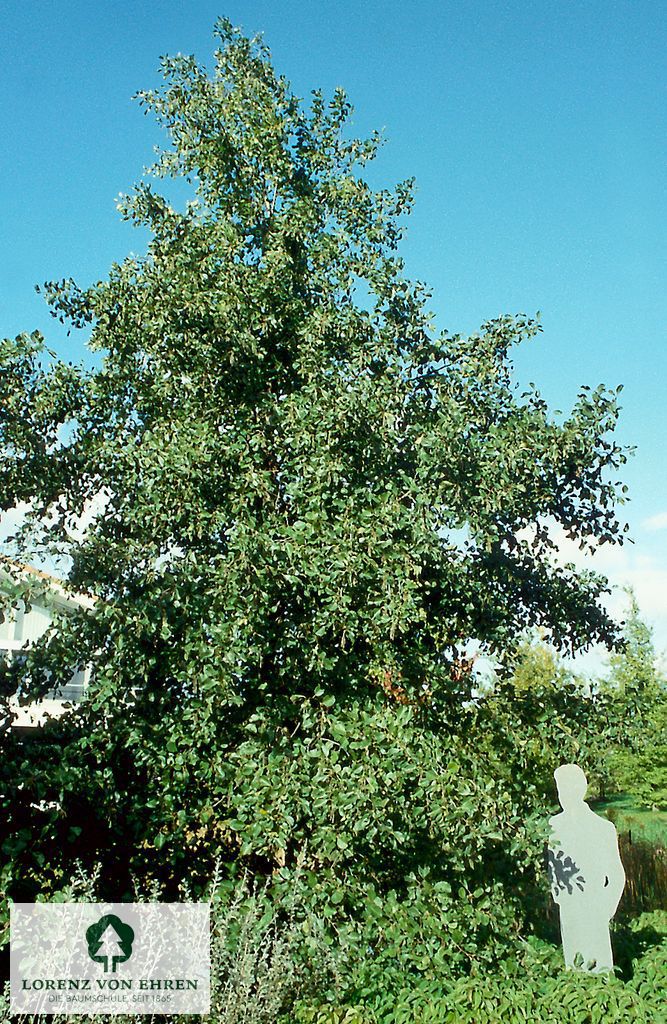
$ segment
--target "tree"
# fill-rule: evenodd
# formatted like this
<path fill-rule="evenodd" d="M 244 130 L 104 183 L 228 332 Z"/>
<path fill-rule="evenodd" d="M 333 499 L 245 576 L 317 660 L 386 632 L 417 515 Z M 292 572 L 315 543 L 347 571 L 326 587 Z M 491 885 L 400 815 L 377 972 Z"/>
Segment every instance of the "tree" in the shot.
<path fill-rule="evenodd" d="M 611 711 L 610 718 L 621 724 L 615 741 L 605 753 L 604 780 L 608 792 L 629 793 L 645 806 L 667 808 L 667 685 L 656 665 L 656 655 L 650 627 L 642 620 L 636 597 L 629 591 L 630 609 L 624 628 L 624 646 L 611 656 L 611 670 L 603 688 L 603 693 Z"/>
<path fill-rule="evenodd" d="M 517 651 L 516 662 L 511 675 L 512 684 L 517 693 L 525 693 L 535 689 L 546 690 L 562 687 L 572 680 L 572 676 L 565 667 L 553 648 L 539 640 L 528 640 L 519 645 Z"/>
<path fill-rule="evenodd" d="M 613 475 L 626 458 L 611 436 L 618 412 L 616 392 L 583 389 L 571 414 L 559 423 L 533 387 L 520 395 L 512 380 L 511 347 L 540 330 L 525 316 L 500 316 L 471 338 L 434 333 L 425 288 L 406 279 L 398 248 L 412 185 L 374 192 L 362 174 L 380 142 L 348 137 L 349 104 L 343 92 L 302 103 L 273 69 L 266 49 L 221 20 L 212 74 L 190 57 L 166 58 L 163 87 L 139 96 L 167 133 L 153 176 L 184 180 L 193 197 L 179 211 L 145 181 L 119 203 L 123 218 L 152 232 L 147 254 L 113 266 L 107 279 L 83 290 L 69 280 L 44 286 L 55 317 L 85 330 L 101 362 L 91 369 L 53 361 L 44 369 L 41 338 L 25 335 L 3 348 L 2 506 L 29 499 L 33 508 L 22 538 L 48 512 L 45 544 L 71 558 L 70 585 L 97 596 L 96 612 L 49 634 L 27 659 L 34 692 L 46 662 L 56 678 L 89 661 L 95 669 L 92 699 L 27 757 L 25 744 L 12 750 L 13 778 L 39 801 L 56 797 L 62 810 L 30 823 L 35 839 L 21 847 L 16 793 L 8 813 L 19 891 L 36 871 L 31 857 L 101 859 L 115 894 L 129 870 L 158 876 L 165 885 L 204 879 L 215 856 L 288 885 L 299 862 L 313 908 L 337 924 L 340 942 L 361 916 L 377 942 L 406 915 L 426 929 L 421 956 L 467 961 L 495 934 L 510 935 L 521 873 L 533 862 L 524 819 L 534 807 L 534 787 L 515 773 L 527 763 L 516 730 L 541 730 L 510 697 L 480 703 L 463 647 L 470 637 L 501 659 L 528 627 L 540 626 L 559 650 L 615 640 L 615 626 L 599 603 L 605 580 L 552 565 L 547 523 L 553 519 L 582 544 L 622 540 L 614 508 L 621 496 Z M 84 537 L 72 536 L 72 523 L 92 504 L 99 511 Z M 440 928 L 446 918 L 456 938 L 443 953 Z"/>

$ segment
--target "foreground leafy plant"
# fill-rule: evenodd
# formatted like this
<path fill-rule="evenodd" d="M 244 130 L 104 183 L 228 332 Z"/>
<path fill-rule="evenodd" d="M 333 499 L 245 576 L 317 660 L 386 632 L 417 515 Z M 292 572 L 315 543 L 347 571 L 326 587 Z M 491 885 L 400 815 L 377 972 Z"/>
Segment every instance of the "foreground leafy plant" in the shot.
<path fill-rule="evenodd" d="M 614 976 L 597 976 L 565 971 L 562 967 L 559 952 L 539 942 L 526 947 L 519 962 L 506 961 L 495 973 L 482 972 L 456 980 L 423 981 L 387 996 L 381 984 L 371 997 L 354 1005 L 320 1006 L 301 1002 L 285 1019 L 284 1024 L 446 1024 L 519 1024 L 523 1022 L 546 1024 L 601 1024 L 606 1021 L 633 1022 L 637 1024 L 663 1024 L 667 1018 L 664 1003 L 664 993 L 667 980 L 667 917 L 663 914 L 642 915 L 627 937 L 633 952 L 632 975 L 626 982 Z M 651 940 L 647 945 L 640 936 L 650 934 Z"/>

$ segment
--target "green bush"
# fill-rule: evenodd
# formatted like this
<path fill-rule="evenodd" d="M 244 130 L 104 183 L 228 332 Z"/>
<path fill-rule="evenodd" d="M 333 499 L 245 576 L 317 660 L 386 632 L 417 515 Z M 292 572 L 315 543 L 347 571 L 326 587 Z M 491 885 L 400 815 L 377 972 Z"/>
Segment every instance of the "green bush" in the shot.
<path fill-rule="evenodd" d="M 667 914 L 644 915 L 634 923 L 631 933 L 633 951 L 632 974 L 627 982 L 614 975 L 589 975 L 562 969 L 559 952 L 541 942 L 526 946 L 521 962 L 507 963 L 494 973 L 480 972 L 461 979 L 421 980 L 407 989 L 386 994 L 379 984 L 376 996 L 354 1005 L 298 1005 L 284 1019 L 284 1024 L 500 1024 L 600 1024 L 604 1022 L 646 1024 L 663 1024 L 667 1019 L 664 994 L 667 989 Z"/>
<path fill-rule="evenodd" d="M 663 1006 L 667 975 L 667 912 L 646 913 L 626 927 L 617 928 L 614 941 L 619 976 L 594 976 L 564 971 L 559 948 L 539 940 L 519 941 L 495 967 L 475 966 L 467 976 L 453 978 L 447 969 L 447 957 L 442 958 L 439 969 L 425 963 L 408 977 L 387 960 L 374 956 L 372 948 L 357 949 L 358 963 L 352 963 L 343 943 L 336 946 L 300 902 L 295 888 L 279 910 L 266 887 L 253 888 L 243 880 L 234 885 L 214 878 L 209 893 L 212 904 L 212 1005 L 208 1024 L 499 1024 L 529 1021 L 544 1024 L 591 1024 L 604 1021 L 658 1024 L 665 1019 Z M 62 895 L 63 899 L 95 900 L 98 880 L 79 875 Z M 91 1024 L 142 1024 L 144 1017 L 94 1017 Z M 13 1024 L 69 1024 L 66 1017 L 14 1018 Z M 416 920 L 407 923 L 405 915 L 397 921 L 397 933 L 407 926 L 406 945 L 416 933 Z M 10 1023 L 8 991 L 0 996 L 0 1021 Z M 164 1024 L 190 1024 L 192 1017 L 161 1018 Z M 156 899 L 156 890 L 136 894 L 138 898 Z M 360 979 L 367 981 L 363 995 L 359 994 Z"/>

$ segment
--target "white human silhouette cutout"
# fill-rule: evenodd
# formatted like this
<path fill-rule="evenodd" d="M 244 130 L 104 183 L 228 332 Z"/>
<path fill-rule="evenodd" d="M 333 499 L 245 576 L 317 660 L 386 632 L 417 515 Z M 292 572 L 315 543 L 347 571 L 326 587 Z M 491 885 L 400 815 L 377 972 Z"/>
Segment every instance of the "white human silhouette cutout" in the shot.
<path fill-rule="evenodd" d="M 594 972 L 614 970 L 609 930 L 609 923 L 617 909 L 625 883 L 625 873 L 619 854 L 617 833 L 613 823 L 595 814 L 584 800 L 588 786 L 584 771 L 576 763 L 559 766 L 554 773 L 560 804 L 564 810 L 550 819 L 551 833 L 548 854 L 548 868 L 552 895 L 559 908 L 564 958 L 567 967 L 574 967 L 578 953 L 582 957 L 581 969 Z"/>

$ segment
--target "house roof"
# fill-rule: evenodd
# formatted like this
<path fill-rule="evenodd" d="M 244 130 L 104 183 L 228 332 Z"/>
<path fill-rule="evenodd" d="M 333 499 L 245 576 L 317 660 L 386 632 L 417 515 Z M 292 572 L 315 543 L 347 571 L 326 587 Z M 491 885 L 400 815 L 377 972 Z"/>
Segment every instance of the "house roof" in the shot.
<path fill-rule="evenodd" d="M 35 576 L 45 581 L 58 597 L 69 603 L 74 603 L 87 608 L 92 609 L 98 599 L 93 596 L 69 590 L 65 582 L 57 577 L 33 566 L 18 562 L 4 555 L 0 555 L 0 573 L 11 579 L 18 577 Z"/>

